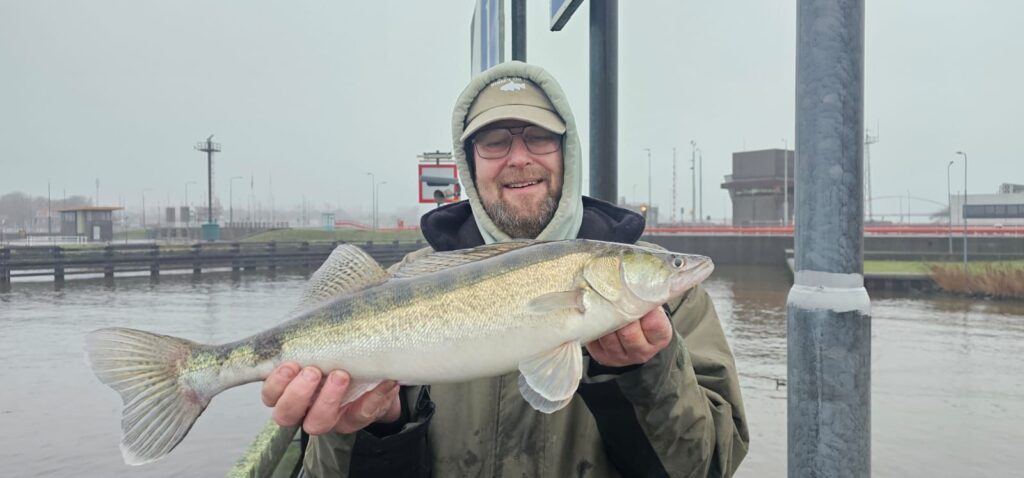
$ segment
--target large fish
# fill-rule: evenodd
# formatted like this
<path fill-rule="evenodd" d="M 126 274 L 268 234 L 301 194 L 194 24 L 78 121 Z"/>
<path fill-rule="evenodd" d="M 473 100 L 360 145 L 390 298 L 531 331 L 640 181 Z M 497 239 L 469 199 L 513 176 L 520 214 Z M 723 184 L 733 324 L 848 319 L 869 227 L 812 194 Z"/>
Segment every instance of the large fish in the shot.
<path fill-rule="evenodd" d="M 553 413 L 570 402 L 583 372 L 581 345 L 626 325 L 705 279 L 714 268 L 709 258 L 629 245 L 586 240 L 547 242 L 508 242 L 459 251 L 433 253 L 401 265 L 389 274 L 362 250 L 350 245 L 339 246 L 311 279 L 299 308 L 286 323 L 239 341 L 221 345 L 205 345 L 174 337 L 121 328 L 100 329 L 88 335 L 87 356 L 98 378 L 120 394 L 124 402 L 121 449 L 126 464 L 140 465 L 166 456 L 184 437 L 215 394 L 235 386 L 265 379 L 277 365 L 289 360 L 327 370 L 345 369 L 353 378 L 343 403 L 348 403 L 388 378 L 407 385 L 458 382 L 520 370 L 519 388 L 525 400 L 540 412 Z"/>

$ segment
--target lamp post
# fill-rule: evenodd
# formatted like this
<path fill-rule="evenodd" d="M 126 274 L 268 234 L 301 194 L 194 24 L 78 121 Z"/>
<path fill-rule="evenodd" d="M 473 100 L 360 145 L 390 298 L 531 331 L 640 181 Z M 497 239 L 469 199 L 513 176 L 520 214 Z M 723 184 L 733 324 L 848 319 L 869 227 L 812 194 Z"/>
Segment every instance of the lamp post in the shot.
<path fill-rule="evenodd" d="M 692 191 L 691 196 L 691 222 L 696 222 L 696 217 L 695 217 L 697 205 L 696 201 L 696 153 L 697 149 L 695 140 L 690 140 L 691 148 L 691 187 Z"/>
<path fill-rule="evenodd" d="M 947 166 L 947 198 L 948 220 L 948 232 L 949 254 L 953 255 L 952 227 L 952 207 L 951 200 L 950 177 L 950 171 L 951 167 L 954 163 L 954 161 L 950 160 Z"/>
<path fill-rule="evenodd" d="M 229 183 L 229 228 L 233 223 L 233 181 L 237 179 L 245 179 L 241 176 L 235 176 L 230 178 Z"/>
<path fill-rule="evenodd" d="M 962 217 L 963 221 L 963 271 L 966 277 L 968 273 L 968 263 L 967 240 L 967 219 L 966 208 L 968 195 L 967 188 L 967 154 L 962 151 L 957 151 L 956 154 L 964 157 L 964 191 L 963 200 L 961 204 Z"/>
<path fill-rule="evenodd" d="M 146 216 L 145 193 L 148 191 L 152 191 L 152 188 L 146 188 L 141 191 L 142 214 L 141 215 L 141 227 L 145 233 L 146 227 Z"/>
<path fill-rule="evenodd" d="M 376 184 L 374 201 L 377 205 L 375 208 L 375 216 L 374 218 L 375 228 L 379 228 L 379 198 L 380 186 L 387 184 L 387 181 L 382 181 Z"/>
<path fill-rule="evenodd" d="M 186 228 L 190 227 L 191 221 L 191 210 L 190 205 L 188 199 L 188 194 L 189 186 L 196 183 L 196 181 L 187 181 L 185 184 L 185 198 L 184 196 L 187 217 L 186 218 Z"/>
<path fill-rule="evenodd" d="M 788 140 L 784 138 L 782 140 L 784 144 L 783 155 L 783 164 L 784 174 L 783 189 L 784 197 L 782 226 L 788 226 Z"/>
<path fill-rule="evenodd" d="M 372 230 L 376 231 L 376 190 L 377 184 L 375 179 L 375 175 L 371 172 L 367 172 L 366 174 L 371 177 L 371 213 L 370 211 L 371 219 L 371 226 Z"/>
<path fill-rule="evenodd" d="M 699 200 L 698 217 L 698 222 L 704 222 L 703 207 L 703 189 L 702 174 L 703 170 L 702 163 L 702 159 L 703 157 L 701 148 L 697 148 L 698 166 L 698 196 Z"/>
<path fill-rule="evenodd" d="M 651 152 L 651 148 L 643 148 L 647 152 L 648 166 L 648 204 L 647 202 L 648 210 L 647 208 L 648 213 L 651 211 L 652 203 L 652 171 Z M 644 220 L 649 222 L 649 218 L 647 213 Z"/>

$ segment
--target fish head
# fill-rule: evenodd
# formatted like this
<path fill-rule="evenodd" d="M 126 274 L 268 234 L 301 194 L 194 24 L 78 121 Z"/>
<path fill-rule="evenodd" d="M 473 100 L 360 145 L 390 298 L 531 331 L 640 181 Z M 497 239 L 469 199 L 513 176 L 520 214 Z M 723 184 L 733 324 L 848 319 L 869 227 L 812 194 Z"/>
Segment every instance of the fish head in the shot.
<path fill-rule="evenodd" d="M 680 295 L 709 276 L 715 267 L 709 257 L 635 246 L 627 246 L 606 251 L 589 261 L 584 270 L 584 277 L 590 287 L 607 300 L 613 303 L 627 316 L 639 316 L 652 308 Z"/>

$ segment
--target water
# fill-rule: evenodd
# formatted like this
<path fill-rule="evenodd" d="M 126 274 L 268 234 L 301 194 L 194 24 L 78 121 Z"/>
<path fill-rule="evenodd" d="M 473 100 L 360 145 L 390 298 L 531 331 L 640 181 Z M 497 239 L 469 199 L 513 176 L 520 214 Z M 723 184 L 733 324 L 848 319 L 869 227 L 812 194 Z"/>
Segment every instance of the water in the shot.
<path fill-rule="evenodd" d="M 133 279 L 70 281 L 62 289 L 50 284 L 15 284 L 10 292 L 0 292 L 0 370 L 0 461 L 4 470 L 22 476 L 56 476 L 74 474 L 141 477 L 222 475 L 235 461 L 270 415 L 260 402 L 258 383 L 232 389 L 217 397 L 186 439 L 167 459 L 142 467 L 125 467 L 118 451 L 120 402 L 116 394 L 98 383 L 86 366 L 82 351 L 84 332 L 104 326 L 129 326 L 206 342 L 223 342 L 272 325 L 293 306 L 306 276 L 279 272 L 276 276 L 213 274 L 194 279 L 190 276 Z M 1024 303 L 967 300 L 937 296 L 873 296 L 873 475 L 878 476 L 1010 476 L 1024 464 L 1017 451 L 1024 434 Z M 786 377 L 785 298 L 789 287 L 786 273 L 775 269 L 721 267 L 706 284 L 737 357 L 751 431 L 752 447 L 739 476 L 784 476 L 786 468 L 786 389 L 774 379 Z"/>

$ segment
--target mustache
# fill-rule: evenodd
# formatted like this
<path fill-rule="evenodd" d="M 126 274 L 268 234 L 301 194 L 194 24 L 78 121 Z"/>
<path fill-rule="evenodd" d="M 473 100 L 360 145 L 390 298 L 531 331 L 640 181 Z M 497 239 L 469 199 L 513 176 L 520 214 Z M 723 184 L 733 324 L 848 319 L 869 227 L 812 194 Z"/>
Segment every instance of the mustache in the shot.
<path fill-rule="evenodd" d="M 531 166 L 523 169 L 515 169 L 507 168 L 496 178 L 496 182 L 504 186 L 505 185 L 525 182 L 539 179 L 540 180 L 550 183 L 551 173 L 541 167 Z"/>

